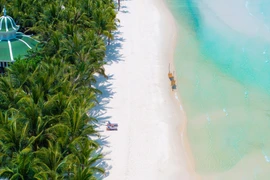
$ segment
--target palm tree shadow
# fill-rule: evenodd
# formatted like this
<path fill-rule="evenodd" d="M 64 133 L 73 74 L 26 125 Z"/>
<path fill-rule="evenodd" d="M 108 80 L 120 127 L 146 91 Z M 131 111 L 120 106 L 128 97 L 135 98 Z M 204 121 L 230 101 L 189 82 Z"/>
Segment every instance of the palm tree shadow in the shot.
<path fill-rule="evenodd" d="M 97 154 L 103 154 L 103 155 L 105 158 L 102 159 L 98 161 L 93 165 L 97 167 L 102 167 L 105 171 L 105 173 L 98 173 L 98 172 L 94 174 L 95 178 L 100 180 L 105 178 L 109 176 L 110 173 L 109 172 L 112 167 L 111 165 L 107 165 L 109 164 L 105 161 L 107 160 L 111 160 L 107 158 L 106 157 L 109 153 L 110 155 L 110 152 L 105 153 L 103 152 L 103 148 L 100 148 L 99 151 L 94 152 Z M 107 141 L 106 140 L 103 140 L 99 139 L 103 142 L 104 141 L 107 143 Z M 103 138 L 105 139 L 109 138 L 107 137 Z"/>
<path fill-rule="evenodd" d="M 95 177 L 100 180 L 105 178 L 109 176 L 110 172 L 110 171 L 112 168 L 112 166 L 108 164 L 108 161 L 110 161 L 109 155 L 111 154 L 111 151 L 104 151 L 104 147 L 110 147 L 110 144 L 108 140 L 106 140 L 110 137 L 108 136 L 104 136 L 100 138 L 96 141 L 101 145 L 102 149 L 101 147 L 100 150 L 96 153 L 102 154 L 103 156 L 103 158 L 98 162 L 97 162 L 96 166 L 101 167 L 105 170 L 105 172 L 104 174 L 98 173 L 95 174 Z"/>
<path fill-rule="evenodd" d="M 107 110 L 112 108 L 108 106 L 108 104 L 113 97 L 115 93 L 112 87 L 112 83 L 111 82 L 114 78 L 112 74 L 108 74 L 106 79 L 103 75 L 99 75 L 95 76 L 96 82 L 93 86 L 100 91 L 101 91 L 101 94 L 97 94 L 97 102 L 98 102 L 95 107 L 90 110 L 89 115 L 97 120 L 97 130 L 99 129 L 103 129 L 103 132 L 106 127 L 107 121 L 111 120 L 111 116 L 107 116 Z M 104 136 L 100 135 L 102 136 L 95 141 L 101 146 L 101 147 L 97 153 L 102 154 L 103 154 L 104 158 L 103 158 L 95 164 L 95 165 L 104 169 L 105 173 L 104 174 L 100 173 L 96 173 L 95 176 L 98 179 L 103 179 L 110 175 L 109 171 L 113 167 L 107 162 L 111 159 L 108 158 L 110 153 L 111 152 L 105 152 L 103 148 L 110 149 L 110 144 L 108 140 L 109 136 Z"/>
<path fill-rule="evenodd" d="M 125 13 L 130 13 L 130 12 L 126 10 L 123 10 L 120 12 Z"/>
<path fill-rule="evenodd" d="M 110 116 L 105 116 L 107 111 L 110 107 L 107 106 L 110 101 L 115 93 L 112 88 L 112 85 L 110 81 L 113 80 L 113 75 L 107 75 L 107 78 L 101 75 L 95 76 L 96 82 L 94 85 L 94 87 L 100 91 L 101 93 L 96 96 L 98 102 L 95 107 L 90 110 L 89 115 L 97 120 L 99 124 L 104 125 L 106 121 L 107 121 L 112 117 Z"/>
<path fill-rule="evenodd" d="M 131 13 L 127 10 L 127 6 L 121 6 L 120 11 L 120 12 L 125 13 Z"/>
<path fill-rule="evenodd" d="M 125 61 L 123 60 L 123 56 L 124 55 L 120 54 L 119 50 L 122 49 L 122 44 L 125 40 L 122 36 L 122 31 L 121 33 L 118 29 L 117 31 L 113 32 L 114 38 L 111 42 L 106 48 L 106 52 L 105 63 L 109 65 L 113 63 L 114 62 Z"/>
<path fill-rule="evenodd" d="M 96 106 L 89 111 L 89 115 L 97 120 L 97 124 L 98 128 L 105 129 L 107 123 L 112 117 L 107 115 L 107 110 L 112 108 L 108 105 L 115 93 L 111 83 L 114 78 L 113 74 L 108 74 L 106 79 L 103 75 L 97 75 L 95 78 L 96 82 L 93 86 L 101 92 L 101 94 L 97 94 L 97 102 Z M 122 35 L 122 31 L 121 33 L 119 29 L 113 32 L 114 38 L 106 48 L 106 55 L 104 60 L 107 65 L 110 65 L 114 63 L 118 63 L 125 60 L 120 51 L 122 49 L 122 45 L 125 40 Z M 95 174 L 96 179 L 103 179 L 109 176 L 112 166 L 107 162 L 111 160 L 107 156 L 112 152 L 104 152 L 104 148 L 106 149 L 110 149 L 110 144 L 108 140 L 108 136 L 103 138 L 102 136 L 96 140 L 101 146 L 99 153 L 103 154 L 104 158 L 99 161 L 97 165 L 98 167 L 102 167 L 105 171 L 104 175 L 99 173 Z"/>

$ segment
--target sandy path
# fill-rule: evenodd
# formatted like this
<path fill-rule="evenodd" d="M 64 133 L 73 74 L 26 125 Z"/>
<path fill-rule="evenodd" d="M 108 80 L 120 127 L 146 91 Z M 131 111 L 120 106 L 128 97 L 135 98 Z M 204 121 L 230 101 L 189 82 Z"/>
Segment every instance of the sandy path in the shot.
<path fill-rule="evenodd" d="M 188 169 L 186 156 L 182 146 L 180 127 L 184 121 L 184 115 L 174 100 L 174 94 L 171 90 L 169 81 L 167 76 L 168 70 L 168 64 L 172 59 L 173 40 L 175 39 L 175 26 L 171 16 L 162 1 L 154 0 L 130 0 L 121 2 L 121 9 L 118 16 L 121 22 L 118 30 L 115 34 L 115 39 L 108 48 L 107 59 L 106 72 L 109 76 L 109 80 L 100 79 L 99 88 L 104 92 L 101 97 L 102 101 L 99 107 L 98 119 L 104 123 L 108 120 L 119 124 L 118 131 L 106 131 L 104 125 L 101 129 L 105 131 L 101 133 L 104 138 L 104 142 L 107 146 L 102 150 L 106 155 L 107 160 L 104 166 L 108 172 L 105 179 L 110 180 L 177 180 L 191 179 Z"/>

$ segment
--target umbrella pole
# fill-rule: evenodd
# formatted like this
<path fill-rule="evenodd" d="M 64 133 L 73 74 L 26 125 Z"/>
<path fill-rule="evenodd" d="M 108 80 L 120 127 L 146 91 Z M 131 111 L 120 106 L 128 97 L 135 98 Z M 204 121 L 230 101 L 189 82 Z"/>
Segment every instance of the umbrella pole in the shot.
<path fill-rule="evenodd" d="M 169 65 L 169 71 L 168 76 L 171 81 L 173 79 L 173 75 L 170 71 L 170 62 Z"/>

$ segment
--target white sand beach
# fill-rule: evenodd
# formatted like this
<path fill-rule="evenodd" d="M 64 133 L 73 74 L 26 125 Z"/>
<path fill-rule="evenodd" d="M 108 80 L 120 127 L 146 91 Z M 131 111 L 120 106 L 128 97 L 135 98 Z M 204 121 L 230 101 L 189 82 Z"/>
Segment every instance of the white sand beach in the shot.
<path fill-rule="evenodd" d="M 108 48 L 106 60 L 108 64 L 105 67 L 108 80 L 101 78 L 99 83 L 99 87 L 103 93 L 99 109 L 98 119 L 104 122 L 101 134 L 104 139 L 104 146 L 103 153 L 105 153 L 106 164 L 104 166 L 107 172 L 105 179 L 110 180 L 177 180 L 194 179 L 195 177 L 191 170 L 190 162 L 184 147 L 182 129 L 185 119 L 184 113 L 176 102 L 175 98 L 175 94 L 171 89 L 168 77 L 168 66 L 173 60 L 173 50 L 176 37 L 176 28 L 172 17 L 167 8 L 162 0 L 126 0 L 121 2 L 121 9 L 117 16 L 120 21 L 118 30 L 115 34 L 115 39 Z M 105 125 L 108 120 L 119 125 L 117 131 L 106 131 Z M 182 88 L 179 83 L 178 88 Z"/>

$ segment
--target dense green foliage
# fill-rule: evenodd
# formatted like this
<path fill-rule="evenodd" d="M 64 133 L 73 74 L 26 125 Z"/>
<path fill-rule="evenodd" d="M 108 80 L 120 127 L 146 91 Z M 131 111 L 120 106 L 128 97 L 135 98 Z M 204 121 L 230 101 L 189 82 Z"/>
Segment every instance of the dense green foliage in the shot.
<path fill-rule="evenodd" d="M 96 105 L 96 95 L 99 91 L 91 85 L 96 82 L 94 74 L 98 73 L 105 76 L 103 67 L 106 47 L 105 41 L 113 38 L 112 33 L 116 28 L 116 20 L 115 7 L 112 0 L 58 0 L 54 1 L 40 0 L 0 0 L 0 8 L 6 7 L 8 15 L 12 16 L 21 27 L 20 31 L 31 34 L 40 41 L 40 47 L 32 51 L 26 59 L 16 61 L 13 65 L 6 69 L 6 74 L 0 77 L 0 178 L 5 178 L 17 180 L 48 179 L 62 179 L 87 180 L 96 179 L 96 174 L 105 172 L 99 164 L 103 156 L 98 152 L 100 145 L 92 138 L 99 135 L 95 130 L 95 119 L 86 114 Z"/>

